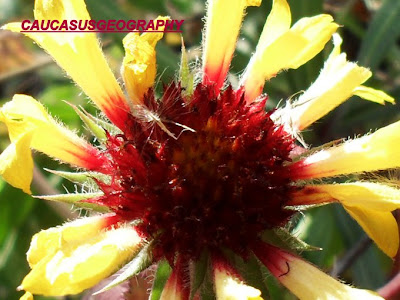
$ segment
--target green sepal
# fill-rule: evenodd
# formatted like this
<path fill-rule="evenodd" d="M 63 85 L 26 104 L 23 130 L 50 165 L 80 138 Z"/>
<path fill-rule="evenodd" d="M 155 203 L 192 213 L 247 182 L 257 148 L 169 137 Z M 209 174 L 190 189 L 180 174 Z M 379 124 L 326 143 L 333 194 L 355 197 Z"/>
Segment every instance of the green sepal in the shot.
<path fill-rule="evenodd" d="M 292 234 L 287 230 L 283 228 L 277 228 L 273 229 L 266 230 L 262 233 L 261 237 L 263 241 L 274 246 L 291 251 L 295 251 L 299 252 L 306 251 L 319 251 L 323 249 L 310 245 L 299 239 Z"/>
<path fill-rule="evenodd" d="M 253 255 L 251 255 L 245 260 L 241 257 L 237 255 L 231 250 L 225 250 L 224 253 L 229 262 L 233 267 L 233 268 L 239 272 L 243 279 L 246 284 L 255 288 L 261 291 L 262 299 L 270 299 L 269 294 L 269 287 L 266 283 L 265 278 L 266 274 L 262 272 L 260 268 L 260 264 L 257 258 Z"/>
<path fill-rule="evenodd" d="M 154 280 L 153 285 L 149 299 L 152 300 L 159 300 L 160 298 L 165 285 L 172 271 L 172 269 L 169 264 L 166 260 L 161 260 L 158 265 Z"/>
<path fill-rule="evenodd" d="M 199 298 L 202 300 L 216 300 L 216 298 L 214 286 L 213 282 L 214 282 L 211 268 L 207 268 L 207 269 L 203 282 L 201 286 L 200 293 L 201 297 Z"/>
<path fill-rule="evenodd" d="M 108 178 L 109 180 L 108 176 L 101 173 L 93 172 L 72 172 L 53 170 L 45 168 L 43 168 L 47 171 L 55 175 L 59 176 L 68 180 L 74 183 L 82 184 L 89 181 L 93 179 L 97 179 L 106 182 Z"/>
<path fill-rule="evenodd" d="M 194 76 L 192 72 L 190 72 L 190 70 L 188 62 L 187 53 L 184 45 L 182 41 L 182 45 L 181 52 L 182 52 L 180 65 L 179 76 L 182 88 L 184 89 L 183 94 L 185 96 L 190 96 L 193 94 L 194 86 Z"/>
<path fill-rule="evenodd" d="M 61 202 L 65 203 L 72 204 L 80 208 L 82 208 L 96 211 L 101 212 L 107 212 L 109 211 L 107 207 L 102 206 L 95 204 L 83 202 L 80 202 L 80 201 L 96 197 L 102 196 L 103 194 L 102 192 L 99 192 L 95 193 L 79 193 L 63 194 L 51 195 L 47 195 L 33 196 L 36 198 L 42 199 L 44 200 Z"/>
<path fill-rule="evenodd" d="M 96 295 L 112 288 L 137 275 L 152 264 L 152 256 L 151 249 L 152 243 L 150 242 L 145 245 L 131 261 L 122 268 L 122 272 L 113 280 L 103 288 L 99 291 L 92 295 Z"/>
<path fill-rule="evenodd" d="M 111 134 L 116 134 L 121 133 L 121 130 L 117 127 L 111 123 L 108 122 L 101 119 L 88 114 L 87 116 L 96 123 L 102 128 L 107 131 Z"/>
<path fill-rule="evenodd" d="M 72 107 L 91 132 L 98 140 L 99 142 L 104 143 L 107 139 L 105 131 L 102 127 L 97 124 L 94 120 L 90 118 L 88 113 L 81 107 L 79 108 L 76 106 L 68 102 L 65 103 L 69 104 Z"/>
<path fill-rule="evenodd" d="M 193 270 L 191 284 L 190 299 L 194 299 L 193 298 L 200 287 L 204 281 L 205 276 L 209 266 L 209 256 L 207 252 L 203 251 L 199 258 L 193 265 Z"/>

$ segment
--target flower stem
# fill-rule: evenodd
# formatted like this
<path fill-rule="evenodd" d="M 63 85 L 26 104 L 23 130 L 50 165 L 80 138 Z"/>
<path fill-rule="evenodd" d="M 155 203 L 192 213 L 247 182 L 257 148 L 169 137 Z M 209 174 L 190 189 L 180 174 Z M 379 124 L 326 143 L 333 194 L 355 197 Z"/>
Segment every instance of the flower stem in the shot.
<path fill-rule="evenodd" d="M 359 256 L 367 250 L 372 243 L 372 241 L 368 236 L 364 236 L 340 259 L 335 263 L 330 273 L 331 277 L 337 277 L 339 276 L 345 271 L 356 261 Z"/>

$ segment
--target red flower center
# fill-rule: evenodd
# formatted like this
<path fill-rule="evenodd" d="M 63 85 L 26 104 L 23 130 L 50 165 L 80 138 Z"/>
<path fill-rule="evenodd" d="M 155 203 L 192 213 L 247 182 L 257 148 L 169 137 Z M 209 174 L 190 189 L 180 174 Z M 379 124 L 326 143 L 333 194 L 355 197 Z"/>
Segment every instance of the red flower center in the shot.
<path fill-rule="evenodd" d="M 184 97 L 179 86 L 173 84 L 166 88 L 162 99 L 158 101 L 151 90 L 147 95 L 144 109 L 130 118 L 123 134 L 113 136 L 109 135 L 106 152 L 112 167 L 107 171 L 112 177 L 111 184 L 99 183 L 105 195 L 96 202 L 107 206 L 125 221 L 137 221 L 140 233 L 150 240 L 155 238 L 154 253 L 156 258 L 167 257 L 171 262 L 177 253 L 188 259 L 196 259 L 204 250 L 215 251 L 229 249 L 245 257 L 249 248 L 259 241 L 260 232 L 286 223 L 293 212 L 283 209 L 292 188 L 290 174 L 284 164 L 290 160 L 289 155 L 294 146 L 294 140 L 282 127 L 274 123 L 264 109 L 267 98 L 251 104 L 245 103 L 242 91 L 233 91 L 230 87 L 216 98 L 212 87 L 199 84 L 191 97 Z"/>

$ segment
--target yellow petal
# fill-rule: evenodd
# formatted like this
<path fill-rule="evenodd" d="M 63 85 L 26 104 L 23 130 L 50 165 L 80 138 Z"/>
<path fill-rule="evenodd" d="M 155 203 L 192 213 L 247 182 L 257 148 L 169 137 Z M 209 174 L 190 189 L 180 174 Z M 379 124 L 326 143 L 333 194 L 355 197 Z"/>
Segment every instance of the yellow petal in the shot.
<path fill-rule="evenodd" d="M 316 81 L 292 104 L 288 104 L 287 108 L 277 112 L 274 117 L 283 119 L 285 123 L 299 130 L 303 130 L 311 124 L 325 115 L 352 96 L 356 95 L 367 100 L 382 104 L 386 101 L 394 104 L 394 99 L 385 93 L 362 85 L 372 74 L 368 69 L 361 67 L 354 63 L 347 61 L 345 53 L 340 53 L 340 48 L 342 40 L 338 34 L 334 34 L 333 38 L 334 42 L 334 47 L 321 72 Z"/>
<path fill-rule="evenodd" d="M 31 97 L 26 95 L 15 95 L 12 101 L 6 103 L 0 110 L 0 121 L 4 122 L 8 128 L 11 144 L 0 156 L 0 174 L 12 185 L 22 189 L 28 193 L 32 177 L 33 166 L 30 148 L 40 151 L 48 155 L 61 160 L 70 164 L 92 170 L 100 168 L 103 164 L 104 158 L 97 149 L 92 146 L 72 132 L 59 124 L 49 116 L 45 109 L 41 104 Z"/>
<path fill-rule="evenodd" d="M 289 30 L 285 31 L 283 26 L 277 31 L 267 43 L 264 43 L 265 37 L 263 32 L 255 53 L 252 57 L 241 79 L 240 83 L 245 89 L 245 95 L 247 102 L 252 101 L 261 94 L 265 81 L 273 77 L 282 70 L 291 68 L 295 69 L 308 61 L 321 51 L 338 27 L 333 21 L 332 17 L 328 15 L 319 15 L 314 17 L 301 19 Z M 283 13 L 284 22 L 287 24 L 287 13 Z"/>
<path fill-rule="evenodd" d="M 246 6 L 259 6 L 262 0 L 209 0 L 208 4 L 203 55 L 203 83 L 208 84 L 215 84 L 215 91 L 218 93 L 223 84 L 226 77 L 233 54 Z"/>
<path fill-rule="evenodd" d="M 377 245 L 382 251 L 390 257 L 394 257 L 398 251 L 399 245 L 399 232 L 397 222 L 391 212 L 387 212 L 379 211 L 357 207 L 344 206 L 347 212 L 355 219 L 368 235 Z"/>
<path fill-rule="evenodd" d="M 290 57 L 296 56 L 298 50 L 307 46 L 307 40 L 300 36 L 288 31 L 277 39 L 266 48 L 261 48 L 254 53 L 242 77 L 240 84 L 244 86 L 245 90 L 245 95 L 246 101 L 251 102 L 262 93 L 265 81 L 275 76 L 280 71 L 286 68 Z"/>
<path fill-rule="evenodd" d="M 97 216 L 79 219 L 66 223 L 61 226 L 43 230 L 33 236 L 29 250 L 27 254 L 27 259 L 31 268 L 34 268 L 43 258 L 66 245 L 70 245 L 70 246 L 83 244 L 88 239 L 100 233 L 102 229 L 103 229 L 109 225 L 109 215 L 103 215 L 101 216 Z"/>
<path fill-rule="evenodd" d="M 286 0 L 274 0 L 273 2 L 271 11 L 264 25 L 260 38 L 258 42 L 257 48 L 261 47 L 265 47 L 269 45 L 279 37 L 290 29 L 291 21 L 291 15 L 290 8 Z"/>
<path fill-rule="evenodd" d="M 125 263 L 134 256 L 138 249 L 141 240 L 136 231 L 132 228 L 123 228 L 113 229 L 106 231 L 96 231 L 89 237 L 88 234 L 94 228 L 88 228 L 87 224 L 83 225 L 85 239 L 81 236 L 79 230 L 74 230 L 70 235 L 66 240 L 62 234 L 57 246 L 51 242 L 49 242 L 54 249 L 47 250 L 43 250 L 44 246 L 39 246 L 44 256 L 38 260 L 31 271 L 24 279 L 21 285 L 21 288 L 34 294 L 40 294 L 48 296 L 75 294 L 93 286 L 116 271 Z"/>
<path fill-rule="evenodd" d="M 329 184 L 306 186 L 292 195 L 293 200 L 289 201 L 288 205 L 306 205 L 330 202 L 333 200 L 339 201 L 348 207 L 357 207 L 372 210 L 383 211 L 390 212 L 400 208 L 400 190 L 398 189 L 384 184 L 368 182 L 353 182 L 355 183 L 335 184 Z"/>
<path fill-rule="evenodd" d="M 254 288 L 243 283 L 240 279 L 236 277 L 228 270 L 220 266 L 216 267 L 214 265 L 214 284 L 216 292 L 216 296 L 217 300 L 262 300 L 261 293 L 258 289 Z"/>
<path fill-rule="evenodd" d="M 361 299 L 366 300 L 384 300 L 379 295 L 371 291 L 353 288 L 336 280 L 312 265 L 293 255 L 278 249 L 274 248 L 266 253 L 262 257 L 258 256 L 276 278 L 296 296 L 301 300 L 308 300 L 312 299 L 325 300 L 357 300 Z"/>
<path fill-rule="evenodd" d="M 333 18 L 329 15 L 324 14 L 311 17 L 307 18 L 303 18 L 296 22 L 292 27 L 290 31 L 297 35 L 300 35 L 308 41 L 307 46 L 299 50 L 295 57 L 291 58 L 287 68 L 295 69 L 299 67 L 305 63 L 310 60 L 322 50 L 326 44 L 331 38 L 339 26 L 335 23 L 333 23 Z"/>
<path fill-rule="evenodd" d="M 361 67 L 354 63 L 347 61 L 345 52 L 340 54 L 340 49 L 341 39 L 339 35 L 334 35 L 334 40 L 335 46 L 331 54 L 325 63 L 324 67 L 315 82 L 292 104 L 288 104 L 287 108 L 277 113 L 279 117 L 283 119 L 285 123 L 299 130 L 303 129 L 322 117 L 342 103 L 354 94 L 356 89 L 373 74 L 368 69 Z"/>
<path fill-rule="evenodd" d="M 33 295 L 31 293 L 27 292 L 18 300 L 33 300 Z"/>
<path fill-rule="evenodd" d="M 33 161 L 31 153 L 30 147 L 32 136 L 32 132 L 28 132 L 28 133 L 20 137 L 16 142 L 11 144 L 1 153 L 0 158 L 0 174 L 4 179 L 6 181 L 13 186 L 22 189 L 26 193 L 31 194 L 30 186 L 33 176 Z"/>
<path fill-rule="evenodd" d="M 143 102 L 143 96 L 154 83 L 156 75 L 156 54 L 155 47 L 157 43 L 163 36 L 163 32 L 148 32 L 141 35 L 136 32 L 131 32 L 123 39 L 123 43 L 125 50 L 125 55 L 121 71 L 130 100 L 135 104 L 139 104 Z M 165 21 L 171 19 L 168 17 L 158 17 L 157 20 L 163 20 Z"/>
<path fill-rule="evenodd" d="M 383 105 L 386 101 L 387 102 L 394 104 L 395 102 L 394 98 L 390 96 L 382 91 L 374 89 L 369 87 L 364 86 L 360 86 L 356 87 L 353 92 L 353 94 L 367 100 L 378 103 Z"/>
<path fill-rule="evenodd" d="M 33 132 L 32 136 L 31 147 L 48 155 L 78 166 L 90 169 L 94 169 L 100 166 L 102 162 L 99 151 L 75 134 L 59 124 L 52 118 L 49 115 L 45 109 L 40 103 L 30 96 L 16 94 L 11 101 L 6 103 L 1 109 L 2 116 L 1 120 L 7 125 L 11 142 L 14 143 L 28 132 Z"/>
<path fill-rule="evenodd" d="M 384 127 L 369 135 L 357 139 L 351 140 L 339 145 L 315 153 L 295 163 L 291 167 L 292 175 L 294 179 L 320 178 L 366 171 L 372 171 L 400 167 L 400 156 L 398 152 L 398 146 L 400 143 L 400 122 L 396 122 L 388 126 Z"/>
<path fill-rule="evenodd" d="M 97 40 L 95 33 L 70 33 L 23 32 L 25 35 L 34 40 L 37 44 L 48 52 L 54 59 L 97 105 L 107 116 L 114 123 L 123 130 L 129 109 L 121 89 L 107 63 Z M 35 3 L 34 15 L 36 20 L 91 20 L 83 0 L 67 1 L 69 0 L 37 0 Z M 11 23 L 3 26 L 3 29 L 19 32 L 21 31 L 21 23 Z"/>

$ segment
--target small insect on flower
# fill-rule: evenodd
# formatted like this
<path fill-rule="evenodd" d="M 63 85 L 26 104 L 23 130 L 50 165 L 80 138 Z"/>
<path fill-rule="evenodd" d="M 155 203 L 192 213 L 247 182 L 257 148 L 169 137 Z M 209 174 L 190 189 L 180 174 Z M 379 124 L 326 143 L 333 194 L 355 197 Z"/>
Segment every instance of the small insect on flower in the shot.
<path fill-rule="evenodd" d="M 23 300 L 35 295 L 56 296 L 80 293 L 112 275 L 112 280 L 102 291 L 109 289 L 155 265 L 170 272 L 165 283 L 156 276 L 154 286 L 162 289 L 157 297 L 154 290 L 151 299 L 267 299 L 262 286 L 266 270 L 300 299 L 383 299 L 372 291 L 353 288 L 332 278 L 304 260 L 295 252 L 310 248 L 290 234 L 287 226 L 295 214 L 312 206 L 339 202 L 360 225 L 384 253 L 393 258 L 399 247 L 398 226 L 391 212 L 400 208 L 400 189 L 383 181 L 349 181 L 345 183 L 329 183 L 331 177 L 400 167 L 400 158 L 395 147 L 400 141 L 400 122 L 395 123 L 363 137 L 309 150 L 302 138 L 302 131 L 353 95 L 381 103 L 394 101 L 388 94 L 362 85 L 372 75 L 369 70 L 349 61 L 340 49 L 341 39 L 335 32 L 339 26 L 326 14 L 301 19 L 291 26 L 291 12 L 286 0 L 275 0 L 254 53 L 236 88 L 227 83 L 227 76 L 246 6 L 259 6 L 258 0 L 208 0 L 203 46 L 202 71 L 190 70 L 183 48 L 180 77 L 165 86 L 161 97 L 155 96 L 156 58 L 155 47 L 164 32 L 129 33 L 123 41 L 125 52 L 122 68 L 126 96 L 110 70 L 93 32 L 50 33 L 42 32 L 23 32 L 51 55 L 54 59 L 94 102 L 111 123 L 106 123 L 75 107 L 76 111 L 101 144 L 94 146 L 53 119 L 39 102 L 27 95 L 17 95 L 1 108 L 0 118 L 8 127 L 11 143 L 0 156 L 0 174 L 12 185 L 30 193 L 33 166 L 31 148 L 85 171 L 73 173 L 51 171 L 77 182 L 94 181 L 97 190 L 92 193 L 45 196 L 40 198 L 71 203 L 91 211 L 91 215 L 37 233 L 33 238 L 27 257 L 31 270 L 18 288 L 26 291 Z M 319 76 L 307 90 L 284 107 L 266 111 L 267 95 L 262 93 L 265 82 L 285 69 L 296 69 L 318 54 L 333 36 L 334 47 Z M 36 20 L 91 20 L 83 0 L 36 0 L 34 12 Z M 251 266 L 259 276 L 249 284 L 245 266 Z M 9 23 L 2 28 L 20 33 L 22 23 Z M 196 84 L 192 78 L 202 78 Z"/>

